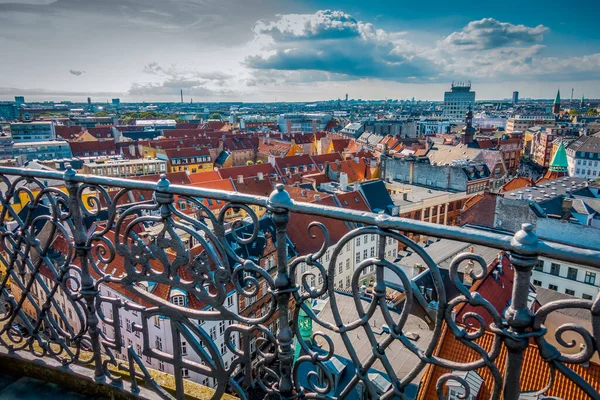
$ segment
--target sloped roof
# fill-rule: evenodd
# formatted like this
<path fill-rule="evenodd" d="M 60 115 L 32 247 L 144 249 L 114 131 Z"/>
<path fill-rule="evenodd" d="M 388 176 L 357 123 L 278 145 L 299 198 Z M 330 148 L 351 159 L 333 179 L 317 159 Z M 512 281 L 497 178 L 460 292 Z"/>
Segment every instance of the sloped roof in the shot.
<path fill-rule="evenodd" d="M 568 168 L 567 153 L 563 142 L 561 141 L 556 152 L 555 153 L 551 161 L 549 166 L 549 170 L 553 172 L 566 172 Z"/>
<path fill-rule="evenodd" d="M 213 181 L 222 179 L 220 174 L 219 171 L 205 171 L 207 172 L 192 173 L 188 175 L 189 179 L 192 183 L 197 183 Z"/>
<path fill-rule="evenodd" d="M 236 180 L 239 174 L 245 177 L 256 177 L 258 173 L 262 173 L 265 175 L 275 174 L 276 172 L 274 168 L 271 164 L 266 163 L 262 164 L 258 164 L 241 166 L 230 167 L 226 168 L 220 168 L 219 172 L 222 178 L 232 178 Z"/>

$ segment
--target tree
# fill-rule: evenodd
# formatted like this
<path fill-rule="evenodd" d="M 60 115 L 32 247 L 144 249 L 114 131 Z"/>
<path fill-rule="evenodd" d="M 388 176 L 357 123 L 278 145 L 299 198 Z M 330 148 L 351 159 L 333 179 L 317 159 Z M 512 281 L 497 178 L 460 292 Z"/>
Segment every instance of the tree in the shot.
<path fill-rule="evenodd" d="M 570 109 L 569 111 L 569 115 L 573 117 L 574 116 L 580 115 L 580 113 L 575 109 Z"/>
<path fill-rule="evenodd" d="M 246 163 L 246 165 L 254 165 L 254 162 L 250 160 L 249 159 Z"/>
<path fill-rule="evenodd" d="M 97 112 L 92 115 L 95 117 L 108 117 L 109 115 L 109 113 L 105 111 L 99 111 L 101 112 Z"/>
<path fill-rule="evenodd" d="M 598 115 L 598 113 L 597 109 L 593 108 L 589 108 L 585 114 L 588 115 Z"/>
<path fill-rule="evenodd" d="M 211 113 L 208 118 L 209 119 L 216 119 L 220 120 L 222 118 L 220 113 L 216 112 L 215 113 Z"/>

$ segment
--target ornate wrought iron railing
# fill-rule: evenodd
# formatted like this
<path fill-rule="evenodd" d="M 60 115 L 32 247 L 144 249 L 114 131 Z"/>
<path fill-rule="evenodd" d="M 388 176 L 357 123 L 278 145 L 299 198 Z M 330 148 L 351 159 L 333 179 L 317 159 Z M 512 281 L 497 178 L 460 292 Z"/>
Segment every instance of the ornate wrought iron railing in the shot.
<path fill-rule="evenodd" d="M 335 378 L 324 365 L 338 351 L 326 334 L 314 333 L 325 349 L 318 350 L 301 338 L 300 314 L 320 326 L 341 335 L 345 350 L 356 369 L 355 376 L 336 392 L 343 399 L 359 386 L 368 398 L 403 398 L 407 387 L 429 364 L 460 371 L 488 368 L 494 380 L 492 398 L 519 399 L 524 352 L 532 338 L 552 371 L 548 386 L 559 371 L 592 398 L 600 398 L 592 383 L 575 374 L 569 365 L 587 363 L 598 349 L 600 341 L 600 296 L 592 300 L 565 300 L 546 305 L 533 313 L 528 305 L 530 273 L 540 255 L 600 268 L 600 252 L 539 241 L 530 225 L 512 236 L 292 201 L 280 184 L 269 198 L 173 185 L 163 177 L 157 183 L 81 175 L 69 169 L 64 173 L 0 167 L 1 297 L 4 309 L 0 321 L 0 350 L 13 355 L 28 352 L 36 357 L 56 359 L 66 366 L 82 364 L 93 368 L 96 382 L 123 385 L 120 369 L 136 376 L 160 397 L 185 398 L 184 380 L 192 374 L 215 388 L 214 399 L 230 393 L 242 398 L 256 392 L 288 398 L 331 398 Z M 468 253 L 457 255 L 450 269 L 451 282 L 444 282 L 437 266 L 425 249 L 407 237 L 406 232 L 468 242 L 507 251 L 515 273 L 511 304 L 501 316 L 489 301 L 468 290 L 458 278 L 458 264 L 468 259 L 483 264 L 481 257 Z M 385 257 L 385 242 L 394 240 L 420 255 L 430 271 L 439 303 L 431 343 L 421 348 L 408 340 L 403 327 L 412 308 L 412 289 L 407 275 Z M 377 253 L 355 266 L 351 286 L 358 317 L 353 321 L 343 321 L 336 310 L 334 281 L 336 258 L 349 241 L 364 235 L 380 237 Z M 342 220 L 359 226 L 337 242 L 328 262 L 323 256 L 329 244 L 327 229 L 321 224 L 312 224 L 305 237 L 310 240 L 313 229 L 321 229 L 324 243 L 318 253 L 298 255 L 289 261 L 290 244 L 285 230 L 291 213 Z M 560 327 L 557 337 L 567 330 L 578 333 L 586 345 L 578 354 L 563 355 L 545 339 L 544 321 L 548 314 L 562 308 L 583 308 L 592 312 L 593 332 L 571 325 Z M 275 226 L 274 274 L 235 248 L 250 246 L 261 236 L 256 207 L 266 208 Z M 433 355 L 445 322 L 458 340 L 482 355 L 480 360 L 464 365 Z M 397 275 L 405 284 L 406 300 L 399 316 L 392 316 L 386 297 L 385 269 Z M 418 359 L 407 375 L 399 377 L 386 356 L 387 348 L 398 341 Z M 471 304 L 491 314 L 493 322 L 486 327 L 482 318 L 472 312 L 468 317 L 479 323 L 470 330 L 458 325 L 453 311 L 459 304 Z M 372 265 L 375 269 L 372 301 L 365 310 L 360 299 L 360 273 Z M 324 296 L 329 294 L 334 322 L 322 321 L 306 301 Z M 245 316 L 238 313 L 237 302 L 255 298 L 260 291 L 267 298 L 260 314 Z M 372 347 L 369 356 L 360 360 L 347 333 L 361 329 Z M 175 390 L 170 393 L 155 382 L 148 366 L 174 374 Z M 393 384 L 384 391 L 369 378 L 368 371 L 378 361 Z M 310 271 L 297 280 L 297 268 L 302 264 L 312 266 L 324 280 L 320 288 L 309 285 Z M 376 311 L 383 314 L 389 334 L 376 336 L 369 322 Z M 448 380 L 467 386 L 464 378 L 446 373 L 437 381 L 440 396 Z M 483 349 L 476 341 L 486 330 L 496 336 L 491 349 Z M 508 354 L 503 370 L 495 362 L 504 346 Z M 444 285 L 454 285 L 460 294 L 447 300 Z M 207 206 L 206 199 L 221 202 L 218 210 Z M 239 222 L 228 221 L 229 212 L 245 218 Z M 129 387 L 134 394 L 140 391 L 136 378 Z M 151 240 L 143 236 L 149 227 L 156 233 Z M 187 213 L 175 203 L 185 202 Z M 303 377 L 303 364 L 311 371 Z M 471 274 L 476 281 L 484 274 Z M 128 338 L 139 338 L 139 346 Z M 244 231 L 238 225 L 252 226 Z"/>

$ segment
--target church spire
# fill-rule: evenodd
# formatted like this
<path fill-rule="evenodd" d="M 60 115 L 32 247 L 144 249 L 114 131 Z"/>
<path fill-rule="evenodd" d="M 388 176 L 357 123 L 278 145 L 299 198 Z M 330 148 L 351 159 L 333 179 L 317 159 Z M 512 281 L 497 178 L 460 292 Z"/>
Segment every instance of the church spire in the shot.
<path fill-rule="evenodd" d="M 550 163 L 549 168 L 550 171 L 560 173 L 566 173 L 568 168 L 567 154 L 564 145 L 563 141 L 561 141 L 556 152 L 553 157 Z"/>
<path fill-rule="evenodd" d="M 552 111 L 554 114 L 558 114 L 560 111 L 560 100 L 561 102 L 560 95 L 560 90 L 558 90 L 553 104 Z"/>

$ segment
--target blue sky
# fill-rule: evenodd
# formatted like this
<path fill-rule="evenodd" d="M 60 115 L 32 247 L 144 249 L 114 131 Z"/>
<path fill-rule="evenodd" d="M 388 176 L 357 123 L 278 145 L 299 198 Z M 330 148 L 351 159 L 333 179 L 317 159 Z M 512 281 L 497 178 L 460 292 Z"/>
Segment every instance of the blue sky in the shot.
<path fill-rule="evenodd" d="M 99 102 L 116 96 L 126 101 L 177 101 L 182 88 L 187 101 L 305 101 L 341 98 L 348 92 L 350 97 L 367 99 L 408 98 L 439 100 L 452 81 L 470 79 L 479 99 L 507 99 L 514 89 L 520 91 L 522 97 L 553 98 L 557 88 L 568 94 L 573 87 L 576 97 L 600 97 L 600 38 L 596 20 L 600 12 L 600 2 L 574 0 L 569 2 L 531 0 L 492 2 L 479 2 L 431 0 L 426 2 L 386 1 L 179 0 L 0 0 L 0 46 L 7 55 L 0 64 L 0 100 L 21 94 L 32 100 L 61 99 L 83 101 L 88 96 Z"/>

